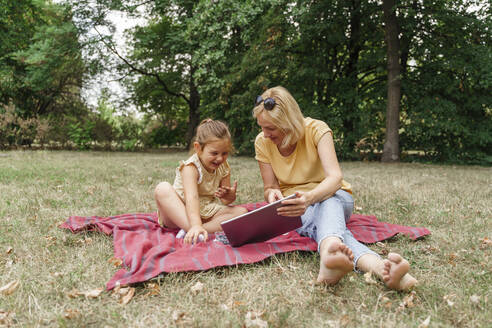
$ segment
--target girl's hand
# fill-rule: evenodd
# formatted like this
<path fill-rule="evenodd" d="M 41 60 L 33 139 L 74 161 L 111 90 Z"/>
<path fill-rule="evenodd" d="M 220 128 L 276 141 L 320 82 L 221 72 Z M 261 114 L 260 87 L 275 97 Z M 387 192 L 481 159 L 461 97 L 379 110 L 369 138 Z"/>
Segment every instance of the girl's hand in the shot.
<path fill-rule="evenodd" d="M 200 225 L 194 225 L 189 229 L 184 238 L 184 243 L 189 244 L 195 244 L 199 241 L 199 236 L 202 235 L 204 241 L 207 240 L 208 236 L 208 232 Z"/>
<path fill-rule="evenodd" d="M 235 181 L 232 187 L 223 186 L 219 186 L 219 187 L 215 193 L 215 196 L 220 199 L 225 203 L 229 204 L 235 201 L 236 197 L 237 185 L 237 181 Z"/>
<path fill-rule="evenodd" d="M 294 217 L 303 215 L 310 204 L 309 198 L 309 194 L 306 192 L 296 192 L 296 198 L 291 199 L 283 201 L 282 206 L 277 209 L 277 213 L 280 215 Z"/>
<path fill-rule="evenodd" d="M 278 189 L 269 189 L 267 192 L 267 197 L 266 199 L 268 203 L 271 203 L 275 201 L 279 200 L 283 198 L 283 196 L 280 190 Z"/>

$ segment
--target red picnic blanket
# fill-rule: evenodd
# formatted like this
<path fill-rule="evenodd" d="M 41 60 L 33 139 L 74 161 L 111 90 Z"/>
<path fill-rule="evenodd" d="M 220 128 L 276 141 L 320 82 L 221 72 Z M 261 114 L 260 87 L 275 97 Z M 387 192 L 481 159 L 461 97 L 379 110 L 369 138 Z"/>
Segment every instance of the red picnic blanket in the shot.
<path fill-rule="evenodd" d="M 69 229 L 74 233 L 82 231 L 100 231 L 108 235 L 113 234 L 114 257 L 122 259 L 124 268 L 118 270 L 105 286 L 109 291 L 118 284 L 122 286 L 134 283 L 146 281 L 164 272 L 199 271 L 216 267 L 258 262 L 277 253 L 288 252 L 297 250 L 308 251 L 317 251 L 317 244 L 311 238 L 300 236 L 297 232 L 293 231 L 264 242 L 248 244 L 236 248 L 216 240 L 214 234 L 210 235 L 207 241 L 198 243 L 194 245 L 184 244 L 183 239 L 176 239 L 177 230 L 171 230 L 160 226 L 157 219 L 157 213 L 138 213 L 104 217 L 92 216 L 88 217 L 70 216 L 59 228 Z M 387 239 L 399 233 L 407 234 L 413 240 L 431 233 L 428 229 L 397 225 L 378 221 L 376 217 L 364 215 L 353 214 L 347 224 L 356 239 L 365 243 L 372 243 Z M 244 205 L 249 211 L 267 204 L 263 202 Z"/>

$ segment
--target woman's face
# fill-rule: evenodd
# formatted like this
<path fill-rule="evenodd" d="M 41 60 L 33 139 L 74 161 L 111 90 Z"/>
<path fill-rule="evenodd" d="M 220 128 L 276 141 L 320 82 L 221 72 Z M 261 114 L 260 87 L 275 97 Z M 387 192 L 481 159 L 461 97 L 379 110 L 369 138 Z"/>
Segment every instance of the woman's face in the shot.
<path fill-rule="evenodd" d="M 264 137 L 270 139 L 275 145 L 280 146 L 282 142 L 285 135 L 280 129 L 273 124 L 269 118 L 265 113 L 263 110 L 261 113 L 257 115 L 257 124 L 261 127 L 263 134 L 264 132 Z"/>

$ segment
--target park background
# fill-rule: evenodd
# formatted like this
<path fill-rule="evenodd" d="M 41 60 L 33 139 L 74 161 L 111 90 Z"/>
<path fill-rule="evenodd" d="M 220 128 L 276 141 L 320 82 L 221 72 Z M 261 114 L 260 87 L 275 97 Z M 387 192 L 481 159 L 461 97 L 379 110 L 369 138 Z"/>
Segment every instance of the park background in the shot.
<path fill-rule="evenodd" d="M 491 327 L 492 245 L 491 103 L 492 93 L 491 9 L 489 1 L 434 0 L 372 1 L 286 1 L 280 0 L 234 1 L 94 0 L 90 1 L 0 0 L 0 326 L 31 327 L 179 327 Z M 237 152 L 230 157 L 233 179 L 238 180 L 238 203 L 261 201 L 263 186 L 253 154 L 253 140 L 259 130 L 251 114 L 255 96 L 275 84 L 289 88 L 306 116 L 325 120 L 334 131 L 337 152 L 345 177 L 354 187 L 355 213 L 374 215 L 385 222 L 429 228 L 431 235 L 415 242 L 403 235 L 369 247 L 382 256 L 393 250 L 407 258 L 420 285 L 408 294 L 389 290 L 373 277 L 350 273 L 334 288 L 312 283 L 319 269 L 319 257 L 316 253 L 296 252 L 276 255 L 260 263 L 212 269 L 204 272 L 170 273 L 117 292 L 103 292 L 104 285 L 120 267 L 110 237 L 94 232 L 71 234 L 58 226 L 71 215 L 100 216 L 156 211 L 152 191 L 160 180 L 172 181 L 179 161 L 185 158 L 194 128 L 203 117 L 219 118 L 229 123 Z M 122 34 L 116 16 L 137 22 Z"/>
<path fill-rule="evenodd" d="M 431 161 L 490 165 L 492 144 L 492 92 L 491 7 L 489 1 L 417 1 L 285 1 L 281 0 L 237 1 L 135 1 L 89 0 L 81 1 L 1 0 L 0 97 L 0 147 L 5 149 L 20 148 L 138 150 L 188 146 L 198 123 L 207 116 L 229 122 L 238 154 L 250 156 L 253 152 L 253 140 L 259 130 L 251 114 L 255 97 L 267 88 L 282 85 L 292 92 L 305 115 L 326 121 L 334 131 L 337 153 L 341 160 Z M 118 33 L 114 12 L 136 22 L 134 26 Z M 116 92 L 109 85 L 119 82 L 125 92 Z M 96 89 L 96 97 L 86 91 Z"/>

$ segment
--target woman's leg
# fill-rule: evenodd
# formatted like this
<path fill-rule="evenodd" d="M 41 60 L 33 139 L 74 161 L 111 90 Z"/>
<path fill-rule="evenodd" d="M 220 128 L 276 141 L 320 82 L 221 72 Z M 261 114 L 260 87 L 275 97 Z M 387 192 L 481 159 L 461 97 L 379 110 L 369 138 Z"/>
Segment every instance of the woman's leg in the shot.
<path fill-rule="evenodd" d="M 357 262 L 360 257 L 365 254 L 372 254 L 377 257 L 378 255 L 356 240 L 346 226 L 346 223 L 349 219 L 352 213 L 353 207 L 353 199 L 351 195 L 345 191 L 339 190 L 335 195 L 324 201 L 314 206 L 316 207 L 313 222 L 316 228 L 315 230 L 314 239 L 318 241 L 321 259 L 320 266 L 320 273 L 318 277 L 318 281 L 333 284 L 342 278 L 345 274 L 354 269 Z M 341 257 L 345 261 L 340 261 Z"/>
<path fill-rule="evenodd" d="M 374 272 L 387 286 L 389 288 L 397 290 L 407 290 L 416 285 L 418 281 L 408 273 L 410 266 L 407 260 L 406 260 L 396 253 L 389 253 L 387 259 L 383 260 L 379 257 L 372 254 L 365 254 L 361 256 L 357 262 L 357 268 L 365 272 Z"/>
<path fill-rule="evenodd" d="M 342 277 L 353 269 L 353 255 L 351 250 L 343 243 L 343 235 L 346 229 L 345 220 L 345 209 L 341 198 L 334 196 L 322 202 L 310 206 L 306 212 L 302 217 L 304 226 L 297 230 L 300 234 L 308 236 L 316 240 L 318 244 L 318 250 L 320 254 L 320 268 L 317 280 L 319 283 L 336 284 Z M 345 207 L 354 205 L 350 196 L 349 203 Z"/>
<path fill-rule="evenodd" d="M 213 233 L 218 231 L 222 231 L 222 227 L 221 227 L 220 223 L 224 221 L 235 217 L 243 214 L 247 212 L 246 208 L 239 206 L 226 206 L 218 211 L 212 218 L 211 220 L 203 224 L 203 226 L 209 233 Z"/>
<path fill-rule="evenodd" d="M 169 228 L 180 228 L 187 231 L 189 228 L 189 223 L 187 219 L 186 211 L 184 203 L 176 192 L 172 185 L 167 182 L 161 182 L 156 187 L 154 191 L 154 196 L 158 209 L 159 217 L 163 225 Z"/>
<path fill-rule="evenodd" d="M 371 250 L 365 245 L 356 240 L 352 233 L 347 228 L 343 235 L 344 243 L 352 250 L 354 257 L 354 266 L 361 271 L 366 272 L 373 272 L 390 288 L 398 290 L 404 290 L 413 287 L 418 281 L 409 274 L 409 263 L 398 254 L 394 253 L 388 254 L 388 259 L 384 260 L 377 254 Z M 339 195 L 343 204 L 345 201 L 345 213 L 347 222 L 352 212 L 353 205 L 351 206 L 347 206 L 350 201 L 346 194 Z"/>

